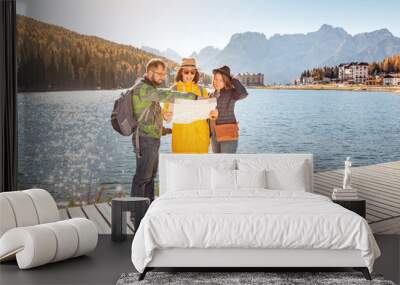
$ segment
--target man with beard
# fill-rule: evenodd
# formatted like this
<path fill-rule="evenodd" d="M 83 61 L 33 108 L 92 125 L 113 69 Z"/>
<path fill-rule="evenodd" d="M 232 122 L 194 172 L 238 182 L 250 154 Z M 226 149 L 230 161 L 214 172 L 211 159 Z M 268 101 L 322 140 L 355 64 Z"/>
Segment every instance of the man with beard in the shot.
<path fill-rule="evenodd" d="M 132 90 L 132 105 L 134 117 L 138 122 L 138 126 L 136 132 L 132 135 L 133 143 L 136 154 L 136 172 L 133 178 L 131 192 L 131 196 L 142 197 L 146 197 L 153 201 L 154 199 L 154 180 L 158 167 L 160 140 L 163 130 L 163 116 L 161 110 L 160 102 L 173 102 L 175 98 L 190 99 L 195 99 L 196 94 L 176 92 L 169 90 L 157 89 L 163 83 L 166 77 L 166 64 L 160 59 L 154 58 L 149 61 L 146 66 L 146 74 L 136 82 Z"/>

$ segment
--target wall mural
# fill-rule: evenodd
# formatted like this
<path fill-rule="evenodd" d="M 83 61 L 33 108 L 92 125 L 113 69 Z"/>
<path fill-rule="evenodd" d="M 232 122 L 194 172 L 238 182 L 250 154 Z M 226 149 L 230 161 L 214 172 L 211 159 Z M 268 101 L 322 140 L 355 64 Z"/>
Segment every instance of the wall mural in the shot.
<path fill-rule="evenodd" d="M 19 164 L 18 181 L 20 189 L 37 187 L 47 189 L 55 198 L 60 207 L 78 205 L 108 200 L 112 197 L 129 193 L 135 166 L 135 159 L 131 139 L 118 134 L 111 128 L 110 117 L 114 100 L 138 78 L 143 76 L 146 63 L 150 58 L 161 56 L 143 49 L 84 34 L 19 14 L 17 19 L 18 87 Z M 265 88 L 249 89 L 250 97 L 237 104 L 236 112 L 240 125 L 239 153 L 313 153 L 315 158 L 314 164 L 317 172 L 342 169 L 344 160 L 350 155 L 354 166 L 363 166 L 400 160 L 400 96 L 387 92 L 344 91 L 276 90 Z M 168 66 L 168 78 L 165 87 L 169 87 L 173 80 L 177 59 L 166 59 Z M 171 152 L 171 137 L 162 137 L 161 152 Z M 201 82 L 210 88 L 210 71 L 205 67 Z M 236 67 L 233 72 L 252 72 L 252 70 L 240 70 Z M 300 75 L 309 65 L 299 70 Z M 198 58 L 201 67 L 203 59 Z"/>

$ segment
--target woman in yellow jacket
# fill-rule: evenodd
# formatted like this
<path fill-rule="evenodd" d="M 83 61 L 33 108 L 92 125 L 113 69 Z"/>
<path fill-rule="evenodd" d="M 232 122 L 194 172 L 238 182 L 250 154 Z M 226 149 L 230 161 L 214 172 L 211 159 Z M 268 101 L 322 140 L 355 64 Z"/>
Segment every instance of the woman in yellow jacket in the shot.
<path fill-rule="evenodd" d="M 208 153 L 210 141 L 210 135 L 209 126 L 207 120 L 199 120 L 188 124 L 183 124 L 173 123 L 172 128 L 172 153 Z M 175 80 L 175 84 L 171 89 L 182 92 L 193 93 L 197 95 L 199 99 L 205 99 L 209 98 L 207 89 L 197 84 L 200 75 L 194 58 L 183 58 L 181 64 L 178 68 Z M 169 103 L 165 103 L 163 107 L 163 114 L 169 114 L 173 111 Z M 215 116 L 217 115 L 216 111 L 212 111 L 209 116 Z"/>

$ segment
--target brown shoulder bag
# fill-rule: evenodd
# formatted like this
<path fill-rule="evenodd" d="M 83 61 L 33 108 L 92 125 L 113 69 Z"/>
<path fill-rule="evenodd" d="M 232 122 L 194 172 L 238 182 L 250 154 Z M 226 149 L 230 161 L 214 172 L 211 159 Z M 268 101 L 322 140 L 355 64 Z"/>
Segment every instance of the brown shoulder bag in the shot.
<path fill-rule="evenodd" d="M 214 123 L 214 126 L 215 134 L 217 142 L 234 141 L 238 140 L 239 136 L 239 130 L 238 123 L 236 123 L 222 124 L 218 125 Z"/>

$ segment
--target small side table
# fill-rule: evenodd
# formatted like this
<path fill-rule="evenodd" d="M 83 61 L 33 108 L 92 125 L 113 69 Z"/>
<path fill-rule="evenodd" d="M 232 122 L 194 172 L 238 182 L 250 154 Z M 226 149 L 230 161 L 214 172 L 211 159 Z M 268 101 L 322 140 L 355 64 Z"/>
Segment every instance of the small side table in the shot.
<path fill-rule="evenodd" d="M 134 226 L 136 231 L 139 226 L 141 220 L 146 212 L 149 205 L 150 205 L 150 201 L 148 198 L 140 197 L 125 197 L 121 198 L 112 198 L 112 211 L 111 220 L 112 236 L 111 234 L 112 241 L 122 241 L 126 239 L 126 234 L 127 220 L 126 211 L 131 211 L 135 213 L 135 222 Z"/>
<path fill-rule="evenodd" d="M 358 199 L 354 200 L 332 200 L 333 202 L 338 204 L 345 208 L 358 214 L 365 219 L 366 217 L 366 200 L 361 199 Z"/>

